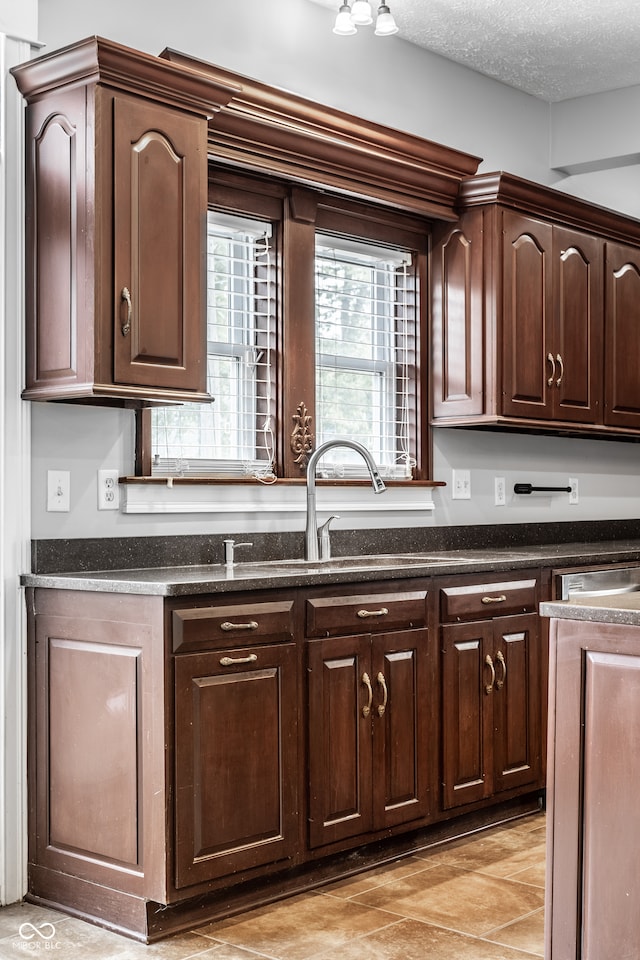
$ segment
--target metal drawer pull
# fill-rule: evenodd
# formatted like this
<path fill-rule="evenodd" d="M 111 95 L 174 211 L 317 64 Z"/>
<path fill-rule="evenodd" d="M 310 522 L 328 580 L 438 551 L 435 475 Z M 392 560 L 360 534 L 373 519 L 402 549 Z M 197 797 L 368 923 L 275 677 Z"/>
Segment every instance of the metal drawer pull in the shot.
<path fill-rule="evenodd" d="M 502 688 L 506 680 L 507 672 L 507 668 L 505 658 L 502 652 L 498 651 L 496 655 L 496 659 L 500 664 L 502 668 L 502 678 L 497 680 L 495 685 L 498 690 Z"/>
<path fill-rule="evenodd" d="M 366 686 L 368 693 L 368 702 L 362 709 L 362 717 L 367 718 L 370 716 L 373 697 L 373 693 L 370 678 L 367 672 L 364 672 L 362 678 L 362 683 Z"/>
<path fill-rule="evenodd" d="M 255 662 L 259 659 L 256 654 L 251 654 L 246 657 L 238 658 L 232 658 L 227 656 L 220 658 L 220 664 L 223 666 L 228 666 L 238 664 L 251 663 Z"/>
<path fill-rule="evenodd" d="M 384 713 L 385 713 L 388 701 L 388 690 L 385 678 L 383 673 L 379 672 L 377 679 L 378 684 L 382 687 L 383 693 L 383 702 L 377 706 L 378 717 L 383 717 Z"/>
<path fill-rule="evenodd" d="M 236 623 L 225 621 L 220 624 L 220 628 L 225 631 L 238 630 L 250 630 L 252 631 L 258 629 L 259 624 L 255 621 L 251 621 L 244 623 Z"/>
<path fill-rule="evenodd" d="M 493 662 L 491 656 L 487 654 L 485 658 L 485 664 L 490 667 L 491 675 L 491 682 L 485 685 L 485 692 L 488 696 L 492 692 L 496 677 Z"/>
<path fill-rule="evenodd" d="M 506 595 L 502 594 L 494 597 L 488 596 L 483 597 L 481 602 L 484 604 L 488 604 L 505 602 L 507 598 Z"/>
<path fill-rule="evenodd" d="M 122 335 L 126 337 L 129 333 L 131 328 L 132 312 L 132 304 L 131 295 L 129 290 L 126 286 L 122 288 L 121 296 L 121 300 L 127 304 L 127 312 L 126 321 L 122 324 L 121 329 Z"/>
<path fill-rule="evenodd" d="M 552 368 L 551 376 L 550 376 L 547 381 L 548 386 L 552 386 L 554 382 L 555 378 L 555 372 L 556 368 L 555 364 L 555 360 L 552 353 L 549 352 L 547 355 L 547 361 L 551 362 Z"/>
<path fill-rule="evenodd" d="M 357 616 L 363 619 L 371 617 L 385 616 L 389 613 L 388 608 L 384 607 L 379 608 L 381 609 L 370 611 L 364 609 L 357 611 Z"/>
<path fill-rule="evenodd" d="M 563 360 L 560 354 L 557 354 L 556 359 L 560 367 L 560 374 L 556 382 L 556 387 L 560 387 L 564 374 L 564 367 Z"/>

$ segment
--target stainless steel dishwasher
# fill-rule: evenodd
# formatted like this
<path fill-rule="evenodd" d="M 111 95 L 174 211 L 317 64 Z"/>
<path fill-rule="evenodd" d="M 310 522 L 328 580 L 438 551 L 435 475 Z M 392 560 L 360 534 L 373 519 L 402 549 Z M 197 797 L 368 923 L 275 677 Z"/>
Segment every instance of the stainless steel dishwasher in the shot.
<path fill-rule="evenodd" d="M 595 569 L 582 569 L 576 568 L 554 571 L 554 590 L 556 599 L 569 600 L 578 596 L 582 598 L 612 596 L 634 592 L 640 590 L 640 562 L 637 564 L 619 565 Z"/>

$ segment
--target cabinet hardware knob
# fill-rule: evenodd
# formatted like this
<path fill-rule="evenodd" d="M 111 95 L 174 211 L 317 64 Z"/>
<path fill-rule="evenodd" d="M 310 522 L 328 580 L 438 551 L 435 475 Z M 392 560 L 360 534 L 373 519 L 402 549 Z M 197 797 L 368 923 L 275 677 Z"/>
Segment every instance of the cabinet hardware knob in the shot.
<path fill-rule="evenodd" d="M 255 621 L 251 621 L 244 623 L 236 623 L 225 621 L 220 624 L 220 628 L 224 631 L 241 630 L 248 630 L 252 631 L 258 629 L 259 624 Z"/>
<path fill-rule="evenodd" d="M 362 678 L 362 682 L 367 689 L 368 695 L 368 702 L 362 709 L 362 717 L 367 718 L 370 716 L 373 697 L 373 693 L 370 678 L 367 672 L 364 672 Z"/>
<path fill-rule="evenodd" d="M 125 337 L 129 334 L 131 328 L 132 314 L 132 304 L 131 295 L 129 290 L 126 286 L 122 288 L 121 296 L 121 300 L 126 303 L 127 307 L 126 319 L 121 328 L 122 335 Z"/>
<path fill-rule="evenodd" d="M 225 656 L 220 659 L 220 664 L 223 666 L 228 666 L 238 664 L 251 663 L 256 662 L 258 658 L 256 654 L 251 654 L 246 657 L 236 658 Z"/>
<path fill-rule="evenodd" d="M 377 676 L 377 682 L 382 687 L 383 693 L 383 702 L 377 706 L 378 717 L 383 717 L 388 703 L 388 689 L 383 672 L 379 672 Z"/>
<path fill-rule="evenodd" d="M 547 361 L 551 363 L 552 369 L 551 374 L 547 381 L 547 386 L 553 386 L 555 378 L 555 372 L 556 368 L 555 361 L 553 354 L 549 352 L 547 355 Z"/>
<path fill-rule="evenodd" d="M 506 680 L 507 672 L 507 667 L 505 658 L 502 652 L 498 651 L 496 655 L 496 659 L 500 664 L 502 668 L 502 675 L 501 679 L 497 679 L 495 685 L 498 690 L 502 689 L 503 686 Z"/>
<path fill-rule="evenodd" d="M 493 663 L 491 656 L 488 653 L 485 658 L 485 664 L 490 668 L 491 674 L 491 682 L 485 685 L 485 692 L 488 696 L 492 692 L 496 677 L 495 671 Z"/>
<path fill-rule="evenodd" d="M 556 381 L 556 387 L 560 387 L 564 374 L 564 366 L 562 357 L 560 354 L 556 354 L 556 359 L 560 367 L 560 374 Z"/>
<path fill-rule="evenodd" d="M 385 616 L 389 613 L 388 608 L 384 607 L 379 608 L 381 609 L 371 611 L 364 609 L 358 611 L 357 614 L 358 617 L 363 619 L 371 617 Z"/>
<path fill-rule="evenodd" d="M 494 597 L 490 596 L 484 596 L 481 601 L 484 605 L 489 604 L 505 602 L 507 598 L 506 599 L 506 595 L 502 594 Z"/>

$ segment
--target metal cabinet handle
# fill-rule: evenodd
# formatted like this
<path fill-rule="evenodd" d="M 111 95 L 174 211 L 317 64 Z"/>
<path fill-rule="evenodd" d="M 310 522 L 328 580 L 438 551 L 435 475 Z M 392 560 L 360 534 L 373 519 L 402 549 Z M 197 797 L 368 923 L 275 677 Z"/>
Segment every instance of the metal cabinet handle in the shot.
<path fill-rule="evenodd" d="M 378 717 L 383 717 L 388 703 L 388 690 L 385 677 L 383 673 L 379 672 L 377 676 L 377 682 L 382 687 L 383 693 L 383 702 L 377 706 Z"/>
<path fill-rule="evenodd" d="M 252 631 L 258 629 L 259 624 L 255 621 L 251 621 L 244 623 L 236 623 L 225 621 L 220 624 L 220 628 L 224 631 L 241 630 L 247 630 Z"/>
<path fill-rule="evenodd" d="M 131 295 L 129 290 L 126 286 L 122 288 L 121 296 L 121 300 L 127 304 L 127 310 L 126 319 L 121 328 L 122 335 L 126 337 L 129 333 L 131 328 L 132 314 L 132 304 Z"/>
<path fill-rule="evenodd" d="M 370 678 L 367 672 L 364 672 L 362 678 L 362 683 L 366 686 L 368 694 L 368 702 L 362 709 L 362 717 L 367 718 L 370 716 L 373 697 L 373 693 Z"/>
<path fill-rule="evenodd" d="M 554 382 L 555 378 L 555 373 L 556 369 L 555 360 L 553 354 L 549 352 L 547 355 L 547 361 L 551 363 L 552 367 L 552 371 L 550 376 L 547 381 L 548 386 L 552 386 Z"/>
<path fill-rule="evenodd" d="M 489 684 L 485 684 L 485 692 L 488 696 L 492 692 L 496 677 L 493 662 L 491 656 L 487 654 L 485 658 L 485 664 L 490 668 L 491 674 L 491 681 Z"/>
<path fill-rule="evenodd" d="M 223 666 L 228 666 L 238 664 L 252 663 L 258 660 L 257 654 L 251 654 L 246 657 L 238 658 L 232 658 L 227 656 L 220 658 L 220 664 Z"/>
<path fill-rule="evenodd" d="M 498 690 L 502 689 L 503 686 L 506 680 L 507 672 L 506 660 L 502 652 L 498 651 L 496 655 L 496 659 L 500 664 L 502 668 L 502 675 L 501 679 L 496 679 L 495 685 Z"/>
<path fill-rule="evenodd" d="M 357 616 L 363 619 L 365 618 L 374 617 L 385 616 L 389 613 L 388 608 L 384 607 L 379 608 L 381 609 L 370 611 L 364 609 L 357 611 Z"/>
<path fill-rule="evenodd" d="M 560 354 L 556 354 L 556 359 L 560 367 L 560 374 L 556 381 L 556 387 L 560 387 L 564 374 L 564 366 L 562 357 Z"/>
<path fill-rule="evenodd" d="M 484 604 L 489 604 L 505 602 L 507 598 L 506 599 L 506 595 L 502 594 L 494 597 L 490 596 L 484 596 L 481 601 Z"/>

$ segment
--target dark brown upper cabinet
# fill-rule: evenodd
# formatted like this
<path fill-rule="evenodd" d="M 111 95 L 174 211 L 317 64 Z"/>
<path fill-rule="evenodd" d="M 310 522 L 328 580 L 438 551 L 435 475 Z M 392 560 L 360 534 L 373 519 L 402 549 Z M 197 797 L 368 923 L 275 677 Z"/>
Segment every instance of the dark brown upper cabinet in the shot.
<path fill-rule="evenodd" d="M 12 72 L 27 103 L 26 135 L 27 199 L 27 361 L 25 399 L 77 399 L 92 402 L 120 402 L 128 400 L 206 400 L 205 227 L 207 204 L 207 121 L 235 90 L 187 69 L 94 37 L 15 68 Z"/>
<path fill-rule="evenodd" d="M 638 372 L 640 368 L 640 249 L 627 244 L 606 243 L 605 282 L 607 321 L 606 331 L 605 422 L 608 426 L 640 430 L 640 392 Z"/>
<path fill-rule="evenodd" d="M 640 385 L 634 373 L 632 327 L 637 325 L 640 307 L 640 229 L 639 222 L 507 174 L 489 174 L 463 182 L 459 222 L 435 227 L 432 259 L 433 423 L 443 425 L 487 425 L 597 435 L 635 433 L 640 423 Z"/>

